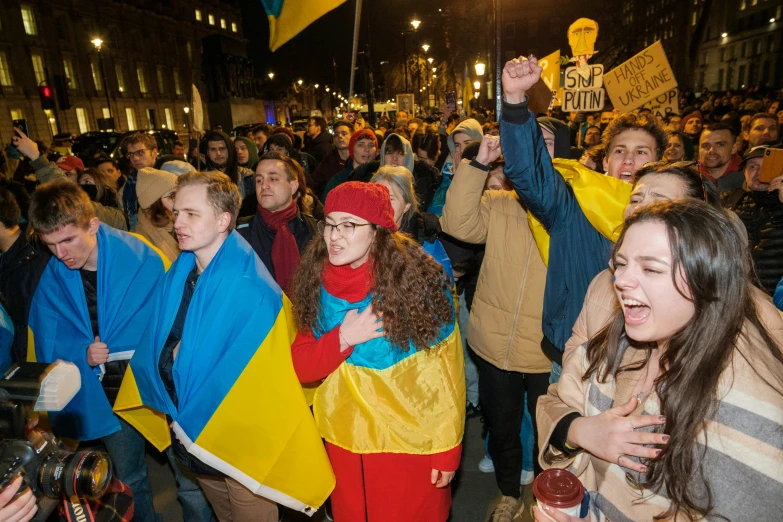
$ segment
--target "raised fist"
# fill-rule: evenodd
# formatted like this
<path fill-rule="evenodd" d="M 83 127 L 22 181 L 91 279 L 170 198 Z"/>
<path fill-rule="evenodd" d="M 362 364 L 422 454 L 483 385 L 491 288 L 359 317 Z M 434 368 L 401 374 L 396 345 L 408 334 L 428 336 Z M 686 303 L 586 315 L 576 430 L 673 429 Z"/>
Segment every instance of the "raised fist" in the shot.
<path fill-rule="evenodd" d="M 536 58 L 532 56 L 528 59 L 521 56 L 507 62 L 502 73 L 502 85 L 505 102 L 515 104 L 524 102 L 526 94 L 540 78 L 542 73 L 542 67 L 539 66 Z"/>

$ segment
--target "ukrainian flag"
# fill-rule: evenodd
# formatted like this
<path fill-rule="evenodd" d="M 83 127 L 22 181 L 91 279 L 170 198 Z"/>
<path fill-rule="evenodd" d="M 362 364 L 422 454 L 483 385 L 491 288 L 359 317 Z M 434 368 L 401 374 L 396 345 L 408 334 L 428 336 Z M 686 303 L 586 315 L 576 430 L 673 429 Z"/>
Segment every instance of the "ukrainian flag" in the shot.
<path fill-rule="evenodd" d="M 592 226 L 602 235 L 611 241 L 616 242 L 622 230 L 625 209 L 629 201 L 633 189 L 632 185 L 619 179 L 595 172 L 575 160 L 553 159 L 553 166 L 572 188 L 581 209 Z M 528 222 L 544 263 L 548 265 L 549 243 L 550 238 L 547 229 L 528 211 Z"/>
<path fill-rule="evenodd" d="M 275 51 L 320 17 L 342 4 L 346 0 L 261 0 L 269 20 L 270 30 L 270 50 Z"/>
<path fill-rule="evenodd" d="M 322 437 L 330 443 L 355 453 L 398 453 L 428 455 L 447 451 L 461 444 L 464 431 L 466 395 L 461 340 L 454 316 L 441 330 L 435 343 L 428 349 L 417 351 L 412 345 L 404 348 L 392 346 L 384 336 L 355 346 L 350 356 L 320 386 L 315 394 L 314 414 Z M 357 304 L 332 296 L 322 287 L 321 294 L 323 330 L 319 336 L 341 324 L 347 312 L 353 309 L 362 310 L 371 304 L 372 294 Z"/>
<path fill-rule="evenodd" d="M 86 361 L 87 346 L 95 341 L 79 269 L 71 270 L 56 258 L 52 257 L 42 275 L 32 300 L 29 318 L 29 346 L 35 350 L 28 353 L 28 360 L 50 363 L 60 359 L 75 363 L 81 373 L 81 389 L 62 411 L 48 413 L 54 433 L 59 436 L 79 440 L 93 440 L 119 431 L 120 426 L 99 380 L 100 368 L 93 368 Z M 98 288 L 98 324 L 101 341 L 109 347 L 111 360 L 128 360 L 142 340 L 144 329 L 153 316 L 153 307 L 150 303 L 168 265 L 167 259 L 143 241 L 132 235 L 101 224 L 97 234 L 98 262 L 97 276 Z"/>
<path fill-rule="evenodd" d="M 255 493 L 296 510 L 311 514 L 326 500 L 336 483 L 324 448 L 293 367 L 290 348 L 296 334 L 289 302 L 247 242 L 235 230 L 228 237 L 212 261 L 199 277 L 189 307 L 178 354 L 172 370 L 179 404 L 175 407 L 165 389 L 158 370 L 159 358 L 178 311 L 187 277 L 196 264 L 193 252 L 182 252 L 165 277 L 154 305 L 154 318 L 143 342 L 132 359 L 115 405 L 115 411 L 135 427 L 161 451 L 171 444 L 166 414 L 173 419 L 173 432 L 189 452 L 203 462 L 233 478 Z"/>

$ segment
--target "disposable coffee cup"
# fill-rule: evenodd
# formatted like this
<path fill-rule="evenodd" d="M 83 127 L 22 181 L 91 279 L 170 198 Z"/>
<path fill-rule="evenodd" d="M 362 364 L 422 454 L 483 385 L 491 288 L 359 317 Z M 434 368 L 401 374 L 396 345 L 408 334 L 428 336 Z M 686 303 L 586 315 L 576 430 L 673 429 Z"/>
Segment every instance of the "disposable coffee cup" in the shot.
<path fill-rule="evenodd" d="M 535 480 L 533 484 L 533 492 L 537 500 L 537 505 L 546 516 L 545 505 L 574 517 L 580 517 L 581 505 L 584 495 L 584 487 L 577 477 L 569 471 L 561 469 L 549 469 L 541 473 Z M 548 518 L 553 519 L 547 515 Z"/>

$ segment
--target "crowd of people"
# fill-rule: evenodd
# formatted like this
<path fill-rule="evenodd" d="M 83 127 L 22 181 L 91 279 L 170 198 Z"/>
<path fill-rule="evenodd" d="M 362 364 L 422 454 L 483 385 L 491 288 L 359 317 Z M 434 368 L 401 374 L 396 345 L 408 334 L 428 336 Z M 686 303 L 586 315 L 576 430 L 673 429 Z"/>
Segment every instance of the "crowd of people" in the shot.
<path fill-rule="evenodd" d="M 372 129 L 361 116 L 329 123 L 320 116 L 310 117 L 304 139 L 290 129 L 262 124 L 235 138 L 212 129 L 188 152 L 180 141 L 171 155 L 160 155 L 154 136 L 136 132 L 123 143 L 127 164 L 98 153 L 82 160 L 59 147 L 48 148 L 18 130 L 5 152 L 0 197 L 0 363 L 71 361 L 81 369 L 81 389 L 64 410 L 47 416 L 54 435 L 107 450 L 117 478 L 132 489 L 134 521 L 157 521 L 145 459 L 145 439 L 165 453 L 174 472 L 185 521 L 279 521 L 289 509 L 310 514 L 324 505 L 328 518 L 338 521 L 446 521 L 451 507 L 451 483 L 462 466 L 494 474 L 501 495 L 490 522 L 518 521 L 525 509 L 521 491 L 545 469 L 564 468 L 576 474 L 590 499 L 584 519 L 545 506 L 532 508 L 535 520 L 776 520 L 783 503 L 783 174 L 763 167 L 781 146 L 782 93 L 681 93 L 681 112 L 657 117 L 649 110 L 532 114 L 526 97 L 542 74 L 534 57 L 508 61 L 503 71 L 501 113 L 398 115 Z M 480 463 L 461 459 L 466 418 L 483 417 L 487 453 Z M 14 499 L 0 494 L 0 520 L 29 520 L 37 509 L 30 493 Z"/>

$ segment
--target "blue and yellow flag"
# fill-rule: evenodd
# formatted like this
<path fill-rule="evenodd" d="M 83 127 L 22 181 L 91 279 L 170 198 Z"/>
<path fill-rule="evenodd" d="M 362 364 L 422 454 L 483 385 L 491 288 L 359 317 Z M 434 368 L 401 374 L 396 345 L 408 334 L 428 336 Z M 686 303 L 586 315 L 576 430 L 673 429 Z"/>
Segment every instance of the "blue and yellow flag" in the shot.
<path fill-rule="evenodd" d="M 432 348 L 418 351 L 411 345 L 405 350 L 393 346 L 383 337 L 355 346 L 351 355 L 320 386 L 315 394 L 314 413 L 321 436 L 330 443 L 355 453 L 380 453 L 433 454 L 447 451 L 461 444 L 464 431 L 466 397 L 461 339 L 454 316 L 442 329 Z M 371 304 L 372 294 L 357 304 L 332 296 L 322 286 L 321 295 L 324 333 L 341 324 L 347 312 L 353 309 L 362 310 Z"/>
<path fill-rule="evenodd" d="M 590 224 L 602 235 L 611 241 L 616 242 L 622 230 L 625 209 L 628 205 L 633 188 L 631 184 L 613 177 L 595 172 L 575 160 L 553 159 L 553 166 L 571 187 L 582 211 Z M 548 266 L 549 244 L 549 234 L 545 227 L 528 211 L 528 222 L 544 263 Z"/>
<path fill-rule="evenodd" d="M 120 426 L 99 380 L 100 370 L 87 364 L 86 355 L 88 346 L 95 342 L 83 285 L 79 270 L 72 270 L 56 258 L 52 257 L 42 275 L 31 303 L 29 325 L 34 353 L 28 353 L 28 360 L 49 363 L 60 359 L 75 363 L 81 373 L 81 389 L 61 412 L 50 412 L 49 417 L 54 433 L 59 436 L 79 440 L 93 440 L 119 431 Z M 101 224 L 97 234 L 98 262 L 97 272 L 98 292 L 98 327 L 100 338 L 109 347 L 111 360 L 129 360 L 142 339 L 145 328 L 153 316 L 152 298 L 168 264 L 168 260 L 145 243 L 132 235 Z"/>
<path fill-rule="evenodd" d="M 342 4 L 346 0 L 260 0 L 268 16 L 270 29 L 270 50 L 275 51 L 320 17 Z"/>
<path fill-rule="evenodd" d="M 163 384 L 158 369 L 159 358 L 178 311 L 187 277 L 196 264 L 193 252 L 182 252 L 165 277 L 154 305 L 155 313 L 146 338 L 132 359 L 115 405 L 115 411 L 135 427 L 161 451 L 171 444 L 170 434 L 165 415 L 172 416 L 174 433 L 191 454 L 203 462 L 233 478 L 255 493 L 296 510 L 311 514 L 326 500 L 334 486 L 335 480 L 324 448 L 293 367 L 290 348 L 295 336 L 290 304 L 248 243 L 235 231 L 229 235 L 212 261 L 199 277 L 189 306 L 178 353 L 173 366 L 173 376 L 179 403 L 175 407 Z"/>

